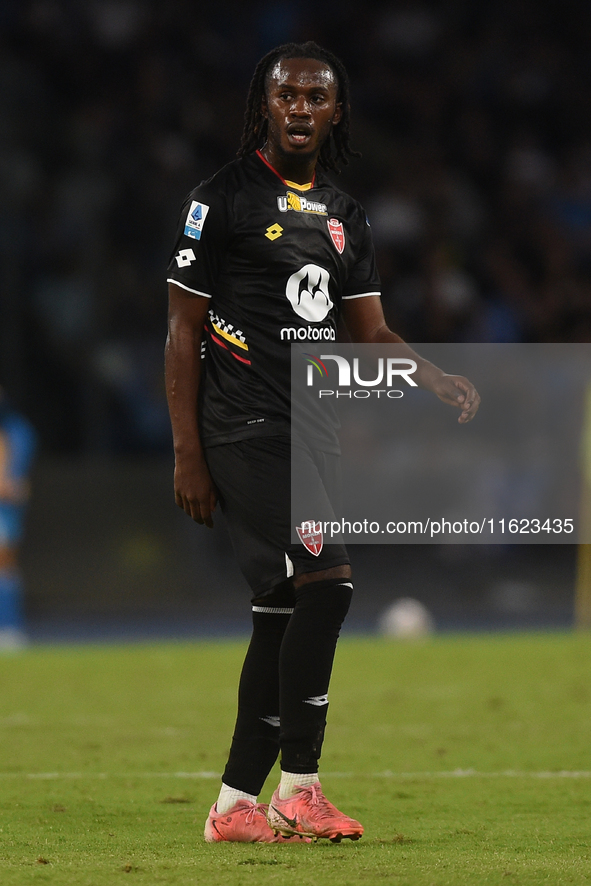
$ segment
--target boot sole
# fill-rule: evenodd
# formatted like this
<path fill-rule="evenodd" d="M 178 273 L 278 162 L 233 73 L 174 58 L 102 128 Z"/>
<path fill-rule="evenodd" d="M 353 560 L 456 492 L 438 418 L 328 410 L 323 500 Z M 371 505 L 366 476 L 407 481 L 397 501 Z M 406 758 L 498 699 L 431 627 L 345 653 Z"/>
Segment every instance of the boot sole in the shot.
<path fill-rule="evenodd" d="M 302 832 L 290 831 L 283 829 L 275 829 L 273 826 L 272 829 L 275 835 L 280 834 L 283 836 L 292 836 L 309 837 L 313 842 L 317 842 L 320 839 L 328 839 L 334 843 L 340 843 L 344 839 L 350 839 L 357 842 L 363 835 L 357 832 L 346 833 L 338 831 L 332 834 L 316 834 L 312 832 Z"/>

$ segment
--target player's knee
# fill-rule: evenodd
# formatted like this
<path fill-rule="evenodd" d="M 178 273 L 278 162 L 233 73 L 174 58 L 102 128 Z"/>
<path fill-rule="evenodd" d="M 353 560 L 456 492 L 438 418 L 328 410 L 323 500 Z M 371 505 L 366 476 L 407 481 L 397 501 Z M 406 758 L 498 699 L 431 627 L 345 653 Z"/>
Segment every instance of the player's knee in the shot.
<path fill-rule="evenodd" d="M 313 609 L 319 616 L 324 613 L 339 624 L 343 621 L 347 613 L 352 599 L 353 587 L 347 576 L 343 576 L 305 583 L 295 588 L 296 604 L 297 609 Z"/>

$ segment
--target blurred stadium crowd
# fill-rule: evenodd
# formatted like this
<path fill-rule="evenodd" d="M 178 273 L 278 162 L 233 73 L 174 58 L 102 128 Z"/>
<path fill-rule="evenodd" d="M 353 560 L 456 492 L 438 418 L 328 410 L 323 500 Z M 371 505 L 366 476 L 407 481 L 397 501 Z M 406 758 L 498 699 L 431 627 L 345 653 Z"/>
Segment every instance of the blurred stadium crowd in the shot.
<path fill-rule="evenodd" d="M 476 342 L 591 341 L 591 67 L 588 60 L 591 33 L 590 5 L 520 0 L 355 3 L 350 0 L 222 0 L 213 4 L 194 0 L 2 0 L 0 7 L 0 288 L 0 376 L 13 399 L 32 419 L 48 452 L 166 452 L 171 444 L 161 375 L 166 311 L 165 272 L 181 202 L 190 189 L 236 155 L 249 79 L 257 60 L 276 43 L 313 38 L 342 57 L 352 78 L 353 144 L 364 154 L 339 176 L 339 184 L 364 203 L 373 227 L 389 324 L 411 342 L 472 341 Z"/>

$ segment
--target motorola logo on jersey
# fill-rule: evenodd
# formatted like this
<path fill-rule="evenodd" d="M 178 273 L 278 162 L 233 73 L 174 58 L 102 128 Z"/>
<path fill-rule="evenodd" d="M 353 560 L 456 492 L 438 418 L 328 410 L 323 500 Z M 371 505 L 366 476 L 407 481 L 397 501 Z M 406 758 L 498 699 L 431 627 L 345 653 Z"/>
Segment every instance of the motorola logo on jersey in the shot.
<path fill-rule="evenodd" d="M 318 323 L 323 321 L 333 307 L 333 303 L 330 297 L 329 290 L 330 273 L 317 265 L 307 264 L 289 278 L 286 287 L 286 294 L 296 314 L 308 322 Z"/>
<path fill-rule="evenodd" d="M 291 191 L 287 191 L 286 196 L 277 196 L 277 201 L 278 207 L 281 212 L 287 212 L 291 210 L 319 215 L 328 215 L 327 206 L 323 203 L 311 201 Z"/>
<path fill-rule="evenodd" d="M 336 341 L 336 334 L 334 329 L 328 326 L 314 327 L 309 325 L 306 327 L 283 327 L 280 332 L 281 341 Z"/>
<path fill-rule="evenodd" d="M 320 324 L 324 321 L 333 307 L 333 303 L 329 293 L 330 273 L 317 265 L 309 264 L 304 266 L 290 277 L 286 286 L 286 295 L 295 313 L 300 317 L 310 323 Z M 281 341 L 336 341 L 335 329 L 331 325 L 323 326 L 309 326 L 283 327 L 280 333 Z"/>

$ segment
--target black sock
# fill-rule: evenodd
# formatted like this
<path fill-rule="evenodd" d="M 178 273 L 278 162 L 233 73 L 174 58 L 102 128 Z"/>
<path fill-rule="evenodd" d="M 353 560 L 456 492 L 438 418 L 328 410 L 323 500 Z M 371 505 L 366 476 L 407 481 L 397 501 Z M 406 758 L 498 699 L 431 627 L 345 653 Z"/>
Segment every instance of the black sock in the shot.
<path fill-rule="evenodd" d="M 266 606 L 263 598 L 253 609 L 253 633 L 240 677 L 237 719 L 229 757 L 223 777 L 223 782 L 233 788 L 258 796 L 269 773 L 279 755 L 279 655 L 284 634 L 290 618 L 291 608 Z"/>
<path fill-rule="evenodd" d="M 336 646 L 341 626 L 349 608 L 352 594 L 352 583 L 344 579 L 332 579 L 302 585 L 295 589 L 296 605 L 285 631 L 279 659 L 281 731 L 280 735 L 281 755 L 281 769 L 295 773 L 312 773 L 317 771 L 324 735 L 328 703 L 327 696 Z"/>

